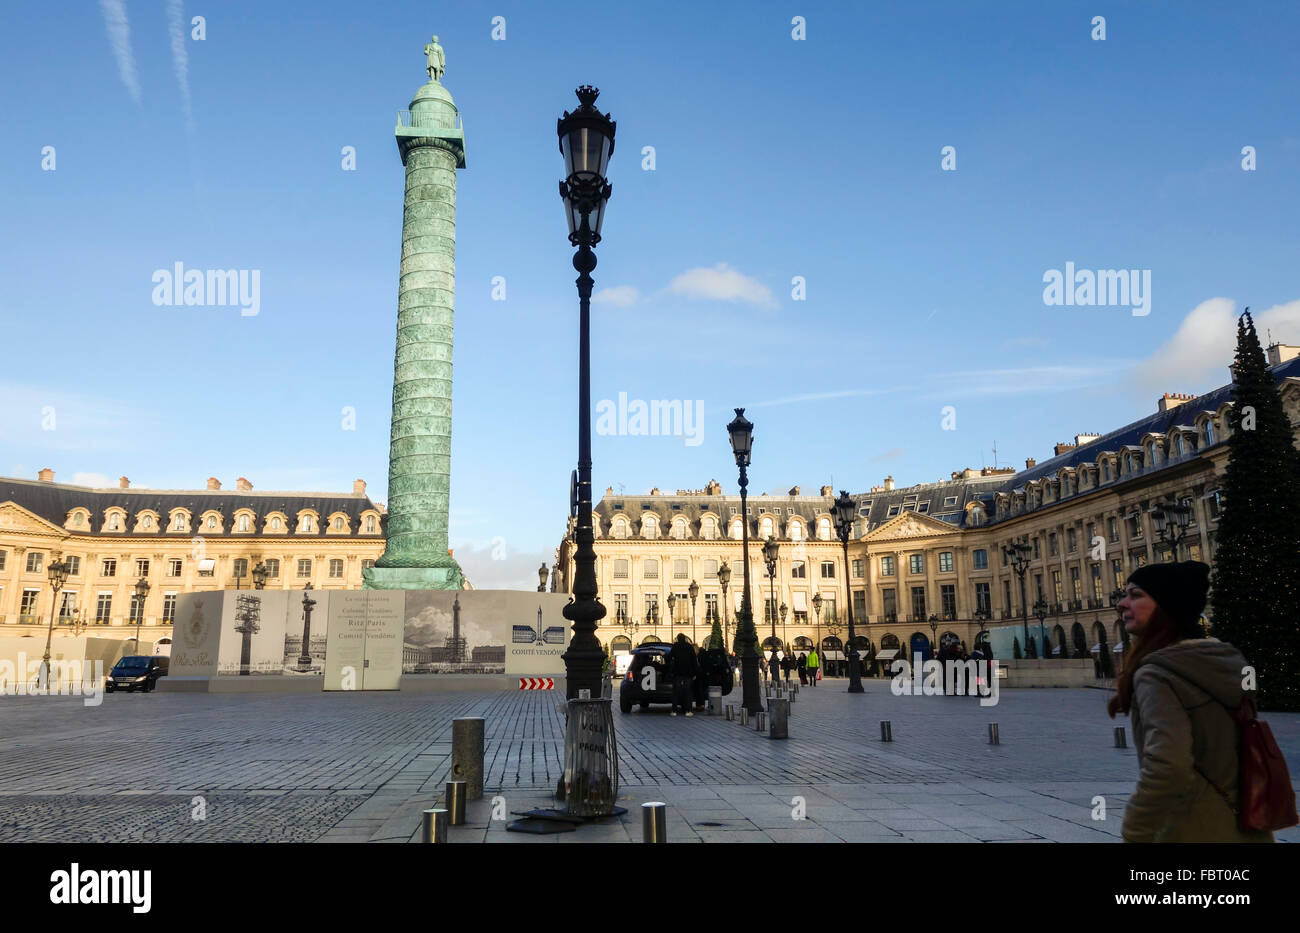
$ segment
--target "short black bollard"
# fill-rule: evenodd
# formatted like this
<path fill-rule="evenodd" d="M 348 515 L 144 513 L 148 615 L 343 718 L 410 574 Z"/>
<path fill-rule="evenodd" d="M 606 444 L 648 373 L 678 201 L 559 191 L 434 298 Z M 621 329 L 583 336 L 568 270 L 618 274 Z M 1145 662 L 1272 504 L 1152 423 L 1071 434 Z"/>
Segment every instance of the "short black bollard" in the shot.
<path fill-rule="evenodd" d="M 881 721 L 880 724 L 882 742 L 892 742 L 892 725 L 891 721 Z"/>
<path fill-rule="evenodd" d="M 995 745 L 1000 744 L 999 737 L 999 727 L 997 723 L 988 723 L 988 744 Z"/>
<path fill-rule="evenodd" d="M 643 843 L 651 843 L 658 844 L 667 842 L 666 835 L 666 804 L 662 802 L 647 802 L 642 804 L 643 824 Z"/>
<path fill-rule="evenodd" d="M 1114 727 L 1114 742 L 1116 748 L 1126 748 L 1126 738 L 1125 727 Z"/>

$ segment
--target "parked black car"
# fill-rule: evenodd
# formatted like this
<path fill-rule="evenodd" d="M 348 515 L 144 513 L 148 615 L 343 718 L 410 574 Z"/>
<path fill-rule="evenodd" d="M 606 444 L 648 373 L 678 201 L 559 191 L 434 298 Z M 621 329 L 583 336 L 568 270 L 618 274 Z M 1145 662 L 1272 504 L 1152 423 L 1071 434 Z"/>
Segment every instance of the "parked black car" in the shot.
<path fill-rule="evenodd" d="M 620 684 L 619 693 L 619 704 L 621 712 L 626 714 L 631 712 L 633 704 L 639 704 L 642 710 L 648 709 L 651 703 L 672 704 L 672 679 L 668 665 L 668 656 L 672 645 L 660 643 L 640 646 L 632 649 L 632 661 Z"/>
<path fill-rule="evenodd" d="M 169 658 L 165 656 L 124 656 L 114 666 L 106 679 L 105 692 L 117 690 L 133 691 L 138 689 L 144 692 L 151 692 L 156 685 L 158 678 L 168 673 Z"/>

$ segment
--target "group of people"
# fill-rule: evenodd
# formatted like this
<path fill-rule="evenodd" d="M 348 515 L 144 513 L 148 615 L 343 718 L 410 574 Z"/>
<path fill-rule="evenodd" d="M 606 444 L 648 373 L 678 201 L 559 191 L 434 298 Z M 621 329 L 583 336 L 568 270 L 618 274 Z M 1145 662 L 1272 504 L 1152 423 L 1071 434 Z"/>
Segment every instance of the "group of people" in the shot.
<path fill-rule="evenodd" d="M 801 685 L 815 685 L 821 677 L 821 662 L 815 648 L 805 653 L 800 653 L 797 658 L 773 648 L 769 655 L 760 656 L 760 668 L 765 678 L 770 677 L 776 680 L 784 679 L 787 683 L 791 680 L 791 676 L 796 670 Z"/>
<path fill-rule="evenodd" d="M 668 654 L 668 666 L 673 686 L 671 715 L 693 716 L 695 712 L 707 708 L 709 686 L 721 686 L 724 694 L 731 692 L 733 663 L 724 650 L 692 646 L 684 634 L 680 633 Z"/>

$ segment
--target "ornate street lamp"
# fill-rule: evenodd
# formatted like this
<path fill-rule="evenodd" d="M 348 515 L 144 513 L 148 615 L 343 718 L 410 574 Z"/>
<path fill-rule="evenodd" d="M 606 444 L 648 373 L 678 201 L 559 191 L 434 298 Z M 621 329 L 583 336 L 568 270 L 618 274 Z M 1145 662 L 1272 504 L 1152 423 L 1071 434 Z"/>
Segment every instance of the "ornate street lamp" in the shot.
<path fill-rule="evenodd" d="M 987 623 L 990 617 L 990 612 L 988 608 L 981 604 L 977 609 L 974 615 L 975 620 L 979 627 L 979 631 L 975 639 L 975 644 L 987 643 Z"/>
<path fill-rule="evenodd" d="M 607 611 L 598 599 L 591 501 L 591 471 L 590 300 L 594 283 L 591 274 L 598 262 L 592 248 L 600 242 L 605 207 L 613 189 L 605 177 L 614 146 L 616 123 L 593 106 L 600 91 L 585 85 L 575 90 L 581 106 L 557 120 L 558 144 L 566 166 L 566 179 L 558 184 L 568 220 L 570 244 L 578 248 L 573 259 L 580 302 L 579 340 L 578 467 L 572 488 L 571 511 L 576 519 L 573 599 L 563 610 L 564 617 L 572 622 L 573 636 L 564 656 L 568 699 L 577 698 L 583 688 L 593 697 L 601 695 L 604 654 L 595 630 Z"/>
<path fill-rule="evenodd" d="M 812 602 L 815 612 L 817 623 L 817 636 L 816 649 L 820 657 L 823 652 L 823 647 L 820 635 L 820 618 L 823 602 L 820 592 L 813 594 Z"/>
<path fill-rule="evenodd" d="M 788 607 L 783 601 L 779 607 L 779 611 L 782 628 L 782 641 L 788 645 L 788 633 L 786 629 L 786 622 L 788 611 Z"/>
<path fill-rule="evenodd" d="M 693 579 L 688 589 L 691 605 L 692 638 L 695 636 L 696 615 L 696 606 L 699 589 L 698 584 Z"/>
<path fill-rule="evenodd" d="M 539 584 L 538 587 L 537 592 L 545 592 L 546 583 L 548 578 L 548 568 L 544 561 L 538 571 Z"/>
<path fill-rule="evenodd" d="M 1045 634 L 1044 621 L 1048 613 L 1048 606 L 1045 600 L 1040 596 L 1036 601 L 1033 607 L 1034 615 L 1038 619 L 1040 626 L 1040 640 L 1039 644 L 1044 646 L 1043 659 L 1047 660 L 1047 653 L 1045 649 Z"/>
<path fill-rule="evenodd" d="M 771 598 L 770 607 L 764 614 L 770 613 L 772 625 L 772 639 L 776 640 L 776 628 L 777 614 L 774 582 L 779 552 L 779 546 L 774 537 L 770 535 L 763 547 L 762 552 L 765 562 L 767 573 L 769 577 Z"/>
<path fill-rule="evenodd" d="M 47 568 L 47 575 L 53 590 L 51 614 L 47 634 L 47 641 L 42 662 L 42 674 L 38 676 L 38 684 L 45 686 L 49 685 L 50 670 L 50 656 L 53 625 L 62 588 L 68 577 L 70 568 L 60 554 L 55 553 L 51 562 Z"/>
<path fill-rule="evenodd" d="M 937 658 L 938 651 L 937 636 L 937 629 L 939 625 L 939 619 L 937 614 L 932 613 L 929 617 L 928 622 L 932 630 L 932 639 L 931 643 L 932 657 Z"/>
<path fill-rule="evenodd" d="M 312 583 L 308 582 L 305 586 L 302 604 L 304 626 L 302 633 L 302 640 L 300 648 L 300 655 L 297 662 L 298 670 L 305 672 L 310 671 L 312 660 L 310 650 L 311 614 L 318 601 L 311 598 Z"/>
<path fill-rule="evenodd" d="M 1178 560 L 1178 546 L 1186 534 L 1193 516 L 1191 507 L 1172 501 L 1165 501 L 1155 505 L 1150 511 L 1161 542 L 1168 544 L 1172 560 Z"/>
<path fill-rule="evenodd" d="M 748 557 L 748 540 L 749 522 L 746 508 L 748 479 L 747 468 L 751 462 L 753 424 L 744 417 L 744 408 L 735 408 L 736 416 L 727 426 L 731 445 L 739 473 L 739 485 L 741 497 L 743 585 L 742 606 L 738 619 L 737 643 L 740 649 L 742 667 L 743 705 L 752 715 L 763 710 L 760 695 L 757 645 L 758 639 L 754 624 L 750 596 L 750 571 Z"/>
<path fill-rule="evenodd" d="M 136 651 L 139 652 L 140 638 L 140 628 L 144 615 L 145 601 L 151 588 L 147 579 L 141 577 L 134 586 L 136 601 L 135 609 L 136 617 L 136 634 L 135 639 Z"/>
<path fill-rule="evenodd" d="M 727 599 L 728 587 L 731 576 L 731 570 L 728 564 L 724 560 L 716 573 L 721 586 L 722 590 L 723 612 L 724 646 L 733 651 L 734 647 L 731 643 L 728 632 L 728 616 Z"/>
<path fill-rule="evenodd" d="M 837 533 L 841 541 L 844 553 L 844 568 L 848 609 L 848 644 L 849 684 L 847 692 L 854 693 L 864 693 L 864 688 L 861 682 L 860 659 L 857 649 L 851 593 L 849 586 L 850 576 L 848 546 L 856 511 L 855 504 L 847 492 L 842 489 L 833 506 L 833 512 Z"/>
<path fill-rule="evenodd" d="M 268 577 L 268 572 L 264 563 L 259 561 L 252 573 L 255 590 L 263 590 Z"/>
<path fill-rule="evenodd" d="M 659 621 L 658 605 L 656 604 L 649 607 L 646 617 L 646 624 L 653 628 L 653 634 L 656 640 L 658 640 L 657 628 Z"/>
<path fill-rule="evenodd" d="M 1025 576 L 1029 566 L 1028 554 L 1033 550 L 1027 542 L 1020 540 L 1003 546 L 1003 552 L 1019 579 L 1023 619 L 1023 630 L 1024 642 L 1027 646 L 1029 640 L 1027 624 L 1028 620 L 1028 607 L 1025 589 Z"/>
<path fill-rule="evenodd" d="M 675 594 L 671 593 L 668 596 L 666 601 L 669 609 L 670 619 L 669 625 L 671 626 L 677 624 L 677 620 L 675 611 L 675 607 L 678 600 Z"/>

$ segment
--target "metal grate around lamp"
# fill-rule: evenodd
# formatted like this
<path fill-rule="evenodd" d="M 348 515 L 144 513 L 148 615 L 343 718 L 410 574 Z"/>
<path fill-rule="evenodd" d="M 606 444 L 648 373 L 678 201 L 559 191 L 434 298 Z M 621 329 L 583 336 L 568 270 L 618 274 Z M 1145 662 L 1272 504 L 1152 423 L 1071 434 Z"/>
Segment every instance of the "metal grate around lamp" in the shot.
<path fill-rule="evenodd" d="M 568 716 L 564 752 L 564 779 L 566 812 L 572 816 L 581 817 L 607 816 L 613 812 L 618 791 L 618 758 L 611 698 L 568 699 Z"/>

